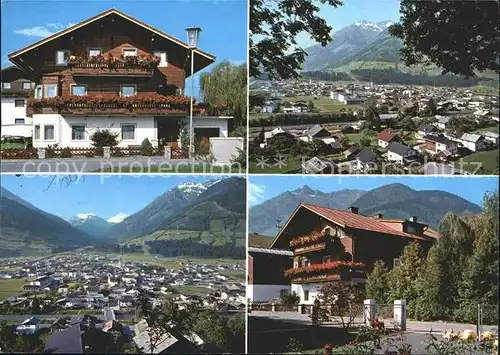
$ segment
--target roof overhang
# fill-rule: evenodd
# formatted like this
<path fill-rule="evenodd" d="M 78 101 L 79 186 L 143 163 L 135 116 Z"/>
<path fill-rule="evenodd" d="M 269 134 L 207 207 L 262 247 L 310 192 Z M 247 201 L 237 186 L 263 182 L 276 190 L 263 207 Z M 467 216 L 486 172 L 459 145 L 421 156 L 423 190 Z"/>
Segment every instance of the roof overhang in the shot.
<path fill-rule="evenodd" d="M 193 50 L 193 53 L 201 59 L 206 65 L 198 69 L 198 71 L 211 64 L 215 61 L 216 57 L 208 53 L 202 51 L 196 48 L 195 49 L 191 49 L 188 44 L 155 28 L 136 19 L 116 9 L 113 8 L 97 15 L 77 24 L 67 28 L 21 49 L 7 55 L 10 61 L 21 67 L 23 66 L 23 62 L 21 55 L 31 51 L 47 43 L 70 33 L 113 14 L 121 17 L 149 31 L 174 43 L 187 50 Z M 190 72 L 185 76 L 191 76 Z M 195 58 L 195 62 L 197 62 L 196 57 Z"/>

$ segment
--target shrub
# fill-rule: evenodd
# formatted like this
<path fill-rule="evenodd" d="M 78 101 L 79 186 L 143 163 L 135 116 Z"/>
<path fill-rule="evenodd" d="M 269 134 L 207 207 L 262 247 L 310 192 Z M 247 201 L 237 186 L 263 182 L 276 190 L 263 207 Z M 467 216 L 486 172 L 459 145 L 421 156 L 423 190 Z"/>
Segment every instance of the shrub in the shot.
<path fill-rule="evenodd" d="M 291 294 L 287 294 L 281 295 L 280 299 L 280 303 L 286 305 L 298 305 L 300 300 L 300 297 L 294 292 Z"/>
<path fill-rule="evenodd" d="M 108 147 L 115 148 L 118 144 L 118 139 L 119 133 L 114 133 L 107 129 L 97 129 L 90 137 L 91 143 L 94 148 L 96 148 L 96 155 L 103 155 L 103 147 Z"/>
<path fill-rule="evenodd" d="M 371 144 L 371 139 L 367 137 L 361 137 L 361 140 L 360 138 L 359 142 L 362 147 L 369 147 Z"/>
<path fill-rule="evenodd" d="M 142 142 L 140 151 L 141 155 L 147 156 L 151 156 L 153 153 L 153 147 L 151 143 L 148 138 L 145 138 Z"/>
<path fill-rule="evenodd" d="M 71 148 L 67 147 L 61 150 L 60 157 L 63 158 L 71 158 L 72 156 L 72 152 Z"/>
<path fill-rule="evenodd" d="M 210 145 L 208 140 L 204 138 L 197 138 L 195 144 L 195 150 L 196 154 L 201 155 L 208 155 L 210 152 Z"/>

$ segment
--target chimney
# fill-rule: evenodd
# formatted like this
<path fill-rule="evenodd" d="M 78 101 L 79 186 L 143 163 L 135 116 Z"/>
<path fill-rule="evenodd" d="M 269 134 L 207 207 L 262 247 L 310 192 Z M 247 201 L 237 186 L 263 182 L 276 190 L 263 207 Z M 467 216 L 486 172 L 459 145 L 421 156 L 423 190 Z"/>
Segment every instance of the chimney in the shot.
<path fill-rule="evenodd" d="M 418 219 L 418 218 L 417 216 L 413 216 L 409 218 L 409 221 L 412 222 L 417 223 Z"/>
<path fill-rule="evenodd" d="M 351 206 L 347 208 L 349 209 L 348 210 L 350 213 L 359 214 L 359 208 L 355 206 Z"/>
<path fill-rule="evenodd" d="M 380 213 L 376 214 L 372 216 L 374 219 L 383 219 L 384 217 L 384 215 Z"/>

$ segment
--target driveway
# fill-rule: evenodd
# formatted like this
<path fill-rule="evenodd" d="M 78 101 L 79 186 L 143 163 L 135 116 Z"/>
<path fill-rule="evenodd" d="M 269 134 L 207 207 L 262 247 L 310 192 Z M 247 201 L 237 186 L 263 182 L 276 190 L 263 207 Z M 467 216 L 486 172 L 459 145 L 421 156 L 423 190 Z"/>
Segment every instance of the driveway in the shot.
<path fill-rule="evenodd" d="M 176 167 L 189 165 L 190 160 L 186 159 L 166 159 L 162 157 L 151 157 L 136 156 L 132 157 L 127 157 L 106 159 L 100 158 L 87 158 L 83 157 L 79 158 L 64 159 L 58 158 L 51 159 L 17 160 L 2 160 L 0 165 L 2 173 L 6 172 L 15 173 L 44 173 L 48 174 L 59 173 L 73 173 L 94 172 L 103 170 L 112 171 L 121 168 L 132 168 L 140 170 L 144 173 L 151 172 L 151 167 L 157 167 L 159 172 L 172 173 L 178 172 Z"/>

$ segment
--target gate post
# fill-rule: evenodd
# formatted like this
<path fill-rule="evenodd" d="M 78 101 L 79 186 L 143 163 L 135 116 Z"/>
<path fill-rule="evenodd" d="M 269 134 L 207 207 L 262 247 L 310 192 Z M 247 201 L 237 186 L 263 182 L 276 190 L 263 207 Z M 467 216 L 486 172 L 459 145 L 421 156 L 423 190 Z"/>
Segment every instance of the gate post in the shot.
<path fill-rule="evenodd" d="M 45 159 L 46 155 L 46 148 L 45 148 L 42 147 L 37 149 L 38 157 L 40 159 Z"/>
<path fill-rule="evenodd" d="M 111 155 L 111 147 L 103 147 L 103 159 L 110 159 Z"/>
<path fill-rule="evenodd" d="M 406 330 L 406 317 L 407 319 L 406 310 L 406 300 L 395 300 L 394 303 L 394 328 L 397 330 Z"/>
<path fill-rule="evenodd" d="M 482 327 L 482 311 L 481 304 L 478 304 L 477 307 L 477 313 L 476 332 L 479 339 L 481 339 Z"/>
<path fill-rule="evenodd" d="M 164 157 L 167 159 L 171 159 L 172 155 L 172 149 L 169 145 L 165 145 L 167 146 L 164 146 Z"/>
<path fill-rule="evenodd" d="M 371 327 L 372 324 L 375 319 L 376 307 L 376 301 L 373 299 L 365 299 L 363 303 L 363 322 L 365 326 Z"/>

